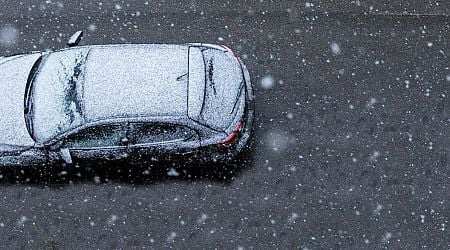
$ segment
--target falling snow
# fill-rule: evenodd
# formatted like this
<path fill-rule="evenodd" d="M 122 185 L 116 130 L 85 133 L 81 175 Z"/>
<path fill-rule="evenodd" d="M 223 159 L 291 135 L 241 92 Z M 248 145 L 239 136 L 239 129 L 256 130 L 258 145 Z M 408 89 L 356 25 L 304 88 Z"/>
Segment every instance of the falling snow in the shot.
<path fill-rule="evenodd" d="M 273 76 L 269 75 L 262 77 L 261 81 L 260 79 L 260 84 L 263 89 L 271 89 L 275 87 L 275 80 Z"/>
<path fill-rule="evenodd" d="M 331 42 L 330 46 L 331 50 L 334 55 L 339 55 L 341 52 L 341 48 L 339 44 L 335 42 Z"/>
<path fill-rule="evenodd" d="M 19 37 L 19 32 L 15 27 L 11 26 L 2 26 L 4 27 L 0 27 L 0 45 L 3 46 L 7 47 L 12 46 L 14 45 Z"/>
<path fill-rule="evenodd" d="M 132 249 L 136 248 L 163 249 L 379 249 L 449 249 L 448 236 L 449 125 L 450 115 L 448 107 L 450 82 L 448 1 L 394 1 L 385 4 L 374 1 L 352 0 L 346 3 L 316 0 L 294 1 L 202 1 L 133 1 L 69 0 L 19 1 L 3 0 L 0 12 L 0 97 L 0 132 L 0 165 L 16 163 L 12 169 L 0 168 L 1 194 L 0 241 L 2 248 L 59 249 Z M 147 162 L 136 156 L 130 162 L 46 165 L 38 164 L 32 169 L 18 166 L 17 156 L 46 160 L 61 157 L 56 145 L 40 145 L 47 151 L 40 155 L 31 149 L 36 142 L 30 137 L 24 121 L 24 92 L 30 70 L 40 53 L 24 57 L 2 57 L 36 51 L 48 52 L 67 48 L 67 40 L 77 30 L 85 31 L 80 45 L 108 44 L 187 43 L 209 43 L 229 46 L 248 68 L 256 102 L 251 148 L 228 165 L 217 162 L 202 165 L 187 161 L 177 161 L 159 165 L 154 157 Z M 131 58 L 124 54 L 96 65 L 93 74 L 102 74 L 105 85 L 111 87 L 100 100 L 113 100 L 117 107 L 147 110 L 148 106 L 181 104 L 144 91 L 155 75 L 129 66 L 138 59 L 133 57 L 124 65 L 115 64 L 114 58 Z M 202 65 L 181 68 L 169 58 L 162 63 L 170 65 L 164 76 L 168 85 L 163 90 L 169 93 L 172 87 L 186 88 L 190 82 L 172 80 L 187 74 L 211 88 Z M 120 96 L 131 89 L 146 96 L 145 105 L 129 105 L 137 98 Z M 159 76 L 158 58 L 142 52 L 137 53 Z M 130 79 L 137 70 L 147 74 L 139 86 L 117 79 Z M 213 82 L 227 73 L 214 64 Z M 241 70 L 233 54 L 227 53 L 237 72 Z M 33 103 L 55 104 L 50 97 L 45 97 Z M 239 93 L 224 97 L 217 110 Z M 54 119 L 56 112 L 43 112 L 46 120 Z M 43 124 L 35 124 L 35 130 L 54 129 Z M 99 89 L 90 93 L 80 90 L 81 94 L 97 97 Z M 124 147 L 123 155 L 133 155 L 131 148 Z M 114 107 L 95 110 L 109 114 Z M 71 65 L 55 59 L 54 65 Z M 216 90 L 228 92 L 220 83 Z M 214 143 L 226 137 L 225 131 Z M 27 147 L 14 146 L 19 141 Z M 73 157 L 79 152 L 69 149 Z M 44 56 L 43 60 L 49 62 L 52 58 Z M 234 83 L 240 85 L 243 78 Z"/>

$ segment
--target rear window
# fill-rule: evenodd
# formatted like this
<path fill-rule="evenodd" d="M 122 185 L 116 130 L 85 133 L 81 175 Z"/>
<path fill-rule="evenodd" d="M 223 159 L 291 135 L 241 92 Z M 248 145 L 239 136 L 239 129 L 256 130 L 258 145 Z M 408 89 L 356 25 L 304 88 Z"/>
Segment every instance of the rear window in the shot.
<path fill-rule="evenodd" d="M 205 94 L 204 105 L 201 114 L 204 123 L 209 126 L 216 129 L 223 130 L 227 129 L 236 115 L 237 110 L 235 106 L 237 100 L 244 91 L 242 91 L 243 85 L 243 77 L 237 61 L 225 52 L 214 49 L 211 49 L 203 51 L 206 75 Z"/>

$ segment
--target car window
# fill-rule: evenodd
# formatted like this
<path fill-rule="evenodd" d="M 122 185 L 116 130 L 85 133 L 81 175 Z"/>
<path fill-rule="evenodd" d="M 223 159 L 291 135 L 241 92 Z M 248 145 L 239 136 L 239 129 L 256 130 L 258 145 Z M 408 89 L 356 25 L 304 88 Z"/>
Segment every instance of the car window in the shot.
<path fill-rule="evenodd" d="M 89 148 L 110 147 L 119 146 L 123 145 L 122 140 L 124 138 L 123 125 L 104 125 L 92 127 L 82 130 L 77 133 L 70 135 L 64 140 L 63 147 L 66 148 Z"/>
<path fill-rule="evenodd" d="M 179 125 L 170 124 L 148 123 L 133 123 L 132 126 L 132 130 L 131 135 L 133 144 L 139 144 L 156 143 L 172 141 L 180 141 L 187 140 L 191 138 L 195 135 L 195 131 L 185 126 Z"/>

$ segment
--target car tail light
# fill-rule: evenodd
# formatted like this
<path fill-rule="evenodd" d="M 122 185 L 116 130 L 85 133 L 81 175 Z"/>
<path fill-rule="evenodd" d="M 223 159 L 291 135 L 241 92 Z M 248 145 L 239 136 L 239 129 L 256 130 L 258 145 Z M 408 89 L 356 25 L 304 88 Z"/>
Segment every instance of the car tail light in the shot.
<path fill-rule="evenodd" d="M 217 146 L 222 147 L 228 147 L 230 146 L 237 141 L 243 128 L 244 122 L 244 120 L 240 120 L 230 135 L 229 135 L 223 140 L 218 143 Z"/>

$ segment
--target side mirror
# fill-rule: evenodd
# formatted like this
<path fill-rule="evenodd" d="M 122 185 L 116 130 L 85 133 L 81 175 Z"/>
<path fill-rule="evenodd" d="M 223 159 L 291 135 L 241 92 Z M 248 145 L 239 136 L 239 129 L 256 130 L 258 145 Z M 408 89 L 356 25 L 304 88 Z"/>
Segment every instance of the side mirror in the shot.
<path fill-rule="evenodd" d="M 72 158 L 70 152 L 71 151 L 67 148 L 61 148 L 60 151 L 60 157 L 66 162 L 64 163 L 71 164 L 73 163 Z"/>
<path fill-rule="evenodd" d="M 69 47 L 73 47 L 78 45 L 83 35 L 83 32 L 82 31 L 78 31 L 74 33 L 70 38 L 67 44 Z"/>

